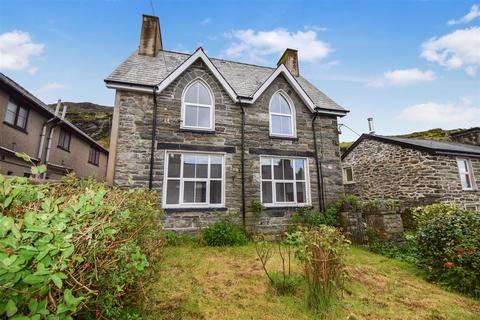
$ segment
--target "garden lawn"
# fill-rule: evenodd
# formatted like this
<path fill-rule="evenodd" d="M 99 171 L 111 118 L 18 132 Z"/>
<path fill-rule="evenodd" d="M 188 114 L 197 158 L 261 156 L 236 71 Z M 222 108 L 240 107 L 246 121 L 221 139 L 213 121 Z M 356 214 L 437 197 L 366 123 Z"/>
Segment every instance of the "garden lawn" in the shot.
<path fill-rule="evenodd" d="M 157 281 L 146 288 L 146 302 L 151 314 L 146 315 L 153 319 L 316 319 L 306 308 L 303 296 L 303 287 L 295 296 L 278 296 L 270 288 L 255 252 L 255 246 L 251 244 L 246 246 L 221 248 L 186 246 L 173 246 L 165 248 L 165 255 Z M 444 290 L 422 279 L 418 269 L 411 265 L 377 255 L 356 247 L 351 247 L 348 251 L 347 261 L 349 278 L 341 303 L 330 312 L 328 319 L 480 319 L 480 302 Z M 281 270 L 280 257 L 274 256 L 268 266 L 269 270 Z M 295 262 L 292 267 L 295 273 L 301 274 L 301 266 Z"/>

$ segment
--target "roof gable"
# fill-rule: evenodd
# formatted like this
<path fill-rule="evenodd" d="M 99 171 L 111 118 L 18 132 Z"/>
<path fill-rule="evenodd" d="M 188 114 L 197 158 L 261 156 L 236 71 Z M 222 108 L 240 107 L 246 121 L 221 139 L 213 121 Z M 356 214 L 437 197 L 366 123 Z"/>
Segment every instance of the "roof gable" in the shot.
<path fill-rule="evenodd" d="M 214 74 L 233 100 L 249 104 L 253 103 L 258 97 L 279 74 L 282 73 L 312 112 L 318 106 L 321 113 L 333 114 L 339 116 L 344 116 L 348 111 L 341 107 L 301 76 L 295 77 L 282 65 L 276 68 L 267 67 L 213 58 L 209 58 L 200 47 L 192 55 L 163 50 L 155 57 L 140 55 L 136 52 L 119 65 L 105 80 L 107 87 L 117 89 L 131 90 L 152 93 L 155 86 L 166 86 L 170 83 L 195 61 L 200 58 Z"/>

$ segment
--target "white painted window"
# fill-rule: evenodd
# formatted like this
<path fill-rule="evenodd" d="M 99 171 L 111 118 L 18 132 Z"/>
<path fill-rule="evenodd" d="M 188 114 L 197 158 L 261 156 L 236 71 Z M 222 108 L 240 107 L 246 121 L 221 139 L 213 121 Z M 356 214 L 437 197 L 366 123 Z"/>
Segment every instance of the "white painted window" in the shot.
<path fill-rule="evenodd" d="M 184 91 L 182 99 L 182 128 L 204 130 L 214 130 L 214 105 L 213 103 L 214 99 L 210 89 L 208 87 L 202 80 L 196 80 L 189 84 Z"/>
<path fill-rule="evenodd" d="M 465 207 L 466 210 L 470 210 L 475 212 L 480 211 L 480 205 L 474 204 L 466 204 Z"/>
<path fill-rule="evenodd" d="M 272 136 L 295 137 L 296 128 L 295 125 L 295 112 L 293 104 L 287 94 L 282 91 L 277 91 L 272 97 L 270 101 L 269 109 L 270 125 L 270 133 Z"/>
<path fill-rule="evenodd" d="M 343 168 L 343 177 L 344 183 L 354 183 L 353 170 L 354 169 L 350 166 L 348 166 Z"/>
<path fill-rule="evenodd" d="M 164 186 L 163 206 L 167 208 L 184 207 L 220 207 L 224 206 L 224 191 L 225 185 L 224 162 L 224 154 L 211 154 L 183 152 L 166 152 L 166 160 Z"/>
<path fill-rule="evenodd" d="M 475 187 L 475 182 L 474 180 L 472 167 L 470 162 L 469 159 L 462 159 L 458 158 L 457 160 L 457 164 L 459 172 L 461 185 L 463 190 L 473 190 Z"/>
<path fill-rule="evenodd" d="M 307 160 L 303 158 L 265 157 L 261 157 L 261 200 L 264 205 L 269 206 L 299 206 L 306 205 L 310 203 L 309 187 L 308 178 L 309 177 Z"/>

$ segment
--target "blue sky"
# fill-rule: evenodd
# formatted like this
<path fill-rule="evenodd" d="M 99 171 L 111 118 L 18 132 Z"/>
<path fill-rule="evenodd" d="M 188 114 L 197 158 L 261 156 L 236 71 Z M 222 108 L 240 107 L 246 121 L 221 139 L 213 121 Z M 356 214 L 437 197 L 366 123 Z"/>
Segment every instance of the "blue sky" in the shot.
<path fill-rule="evenodd" d="M 300 57 L 300 72 L 338 103 L 352 112 L 340 121 L 359 133 L 367 131 L 367 117 L 374 117 L 377 134 L 396 134 L 438 127 L 446 128 L 469 127 L 480 124 L 480 69 L 480 30 L 480 1 L 392 1 L 198 1 L 153 1 L 154 14 L 160 16 L 164 49 L 191 52 L 201 45 L 210 57 L 219 57 L 270 66 L 274 67 L 285 46 L 298 48 Z M 65 101 L 88 101 L 109 105 L 113 105 L 113 92 L 104 86 L 103 79 L 138 46 L 142 13 L 153 14 L 150 0 L 122 1 L 66 1 L 0 1 L 0 69 L 49 104 L 59 98 Z M 344 127 L 341 141 L 353 140 L 358 136 Z"/>

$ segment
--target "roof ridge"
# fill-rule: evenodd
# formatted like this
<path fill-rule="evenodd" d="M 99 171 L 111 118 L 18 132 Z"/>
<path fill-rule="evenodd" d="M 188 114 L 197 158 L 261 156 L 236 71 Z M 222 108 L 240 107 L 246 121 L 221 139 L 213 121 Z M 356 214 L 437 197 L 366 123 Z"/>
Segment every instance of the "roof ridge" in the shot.
<path fill-rule="evenodd" d="M 252 66 L 262 68 L 270 69 L 274 70 L 277 69 L 273 67 L 263 66 L 256 64 L 243 62 L 225 59 L 221 58 L 211 57 L 207 55 L 208 56 L 210 60 L 214 60 L 233 63 L 239 64 Z M 161 49 L 160 51 L 178 54 L 191 56 L 193 53 L 192 54 L 181 52 L 170 50 Z"/>

